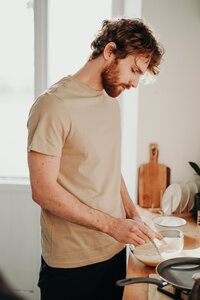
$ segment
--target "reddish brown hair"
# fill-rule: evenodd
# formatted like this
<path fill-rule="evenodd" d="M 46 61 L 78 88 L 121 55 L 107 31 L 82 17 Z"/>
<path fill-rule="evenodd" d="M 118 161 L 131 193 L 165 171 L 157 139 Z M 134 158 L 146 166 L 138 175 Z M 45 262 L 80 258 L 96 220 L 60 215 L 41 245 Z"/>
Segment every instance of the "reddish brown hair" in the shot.
<path fill-rule="evenodd" d="M 151 29 L 146 25 L 144 23 L 142 19 L 131 19 L 121 18 L 123 19 L 111 20 L 105 20 L 103 21 L 101 30 L 98 33 L 95 39 L 91 44 L 91 47 L 93 51 L 90 57 L 90 60 L 94 59 L 101 55 L 107 43 L 112 42 L 116 43 L 116 47 L 113 51 L 117 59 L 121 59 L 125 58 L 129 54 L 141 55 L 146 57 L 150 59 L 148 70 L 151 74 L 156 75 L 159 73 L 158 65 L 159 66 L 164 53 L 164 50 L 160 43 L 157 41 Z"/>

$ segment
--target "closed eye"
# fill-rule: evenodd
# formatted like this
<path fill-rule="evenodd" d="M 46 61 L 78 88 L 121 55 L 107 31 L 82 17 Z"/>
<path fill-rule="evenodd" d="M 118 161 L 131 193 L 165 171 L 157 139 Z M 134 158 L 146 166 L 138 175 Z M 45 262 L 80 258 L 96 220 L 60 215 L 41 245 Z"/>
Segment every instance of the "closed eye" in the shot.
<path fill-rule="evenodd" d="M 137 73 L 136 72 L 134 68 L 131 68 L 131 72 L 133 73 Z"/>

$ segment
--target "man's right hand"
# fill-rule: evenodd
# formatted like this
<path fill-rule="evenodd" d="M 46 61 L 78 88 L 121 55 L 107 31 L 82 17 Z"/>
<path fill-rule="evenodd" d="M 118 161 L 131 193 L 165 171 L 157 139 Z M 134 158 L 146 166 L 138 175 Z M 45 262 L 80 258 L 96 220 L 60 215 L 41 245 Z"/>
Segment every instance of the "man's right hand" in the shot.
<path fill-rule="evenodd" d="M 115 239 L 122 243 L 128 244 L 139 245 L 144 244 L 151 239 L 162 239 L 162 236 L 158 233 L 154 231 L 145 223 L 139 220 L 125 219 L 116 219 L 111 229 L 108 233 L 110 235 Z"/>

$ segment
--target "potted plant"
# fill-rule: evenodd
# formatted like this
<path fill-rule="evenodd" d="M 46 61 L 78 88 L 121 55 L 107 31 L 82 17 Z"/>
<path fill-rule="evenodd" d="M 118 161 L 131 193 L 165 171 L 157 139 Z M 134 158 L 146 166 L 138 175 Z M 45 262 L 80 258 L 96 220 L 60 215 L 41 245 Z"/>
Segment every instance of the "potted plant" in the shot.
<path fill-rule="evenodd" d="M 196 174 L 200 176 L 200 167 L 194 162 L 189 161 L 190 166 L 193 168 L 196 173 Z"/>

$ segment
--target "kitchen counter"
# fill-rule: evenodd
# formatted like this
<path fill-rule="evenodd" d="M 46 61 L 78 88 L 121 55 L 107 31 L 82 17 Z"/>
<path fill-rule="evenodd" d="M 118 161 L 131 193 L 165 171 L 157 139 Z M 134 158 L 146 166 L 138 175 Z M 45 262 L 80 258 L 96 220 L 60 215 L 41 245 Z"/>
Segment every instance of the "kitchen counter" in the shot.
<path fill-rule="evenodd" d="M 200 257 L 200 226 L 197 226 L 196 221 L 190 216 L 186 216 L 188 217 L 183 216 L 187 222 L 185 229 L 184 236 L 184 252 L 190 254 L 187 256 L 191 256 L 192 250 L 199 248 L 199 255 Z M 134 277 L 147 277 L 151 274 L 156 273 L 155 267 L 149 267 L 140 262 L 136 259 L 132 253 L 130 253 L 128 263 L 127 278 Z M 141 284 L 132 284 L 125 287 L 123 300 L 131 300 L 135 299 L 140 300 L 148 300 L 148 284 L 139 283 Z M 143 218 L 143 219 L 149 226 L 153 227 L 152 217 L 157 215 L 146 209 L 139 208 L 138 206 L 138 210 Z"/>

